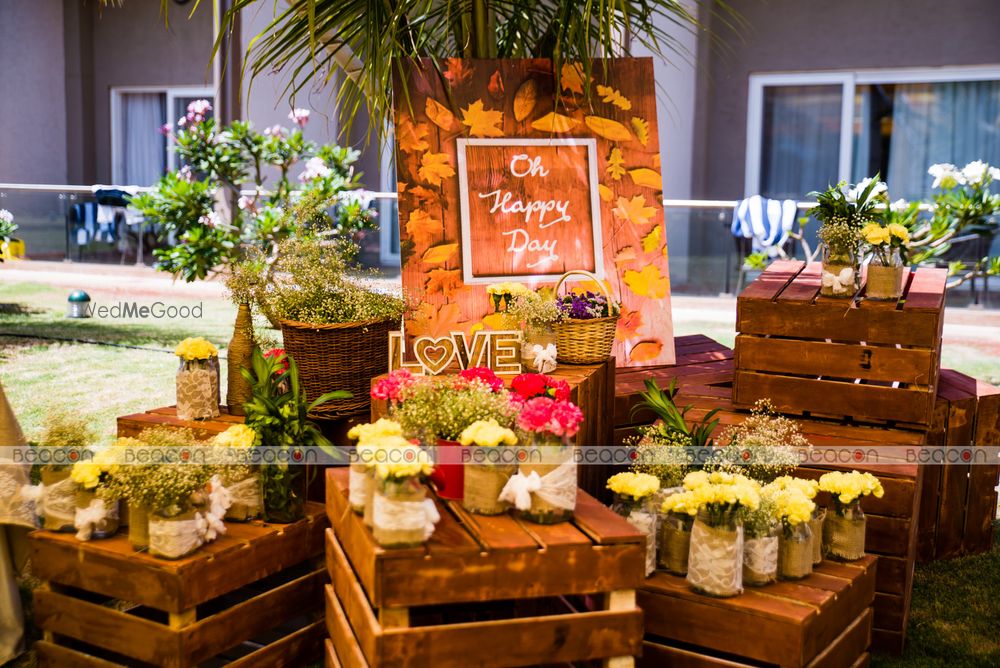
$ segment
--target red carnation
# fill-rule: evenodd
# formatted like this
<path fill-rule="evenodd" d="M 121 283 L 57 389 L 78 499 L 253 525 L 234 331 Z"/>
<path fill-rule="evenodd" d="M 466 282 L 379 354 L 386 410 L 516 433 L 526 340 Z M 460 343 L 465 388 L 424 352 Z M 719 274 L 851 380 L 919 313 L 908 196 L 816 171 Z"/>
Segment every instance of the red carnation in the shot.
<path fill-rule="evenodd" d="M 504 386 L 503 380 L 496 375 L 492 370 L 486 367 L 471 367 L 460 372 L 460 377 L 466 380 L 478 380 L 489 386 L 493 392 L 498 392 L 502 390 Z"/>
<path fill-rule="evenodd" d="M 264 358 L 273 359 L 278 363 L 278 367 L 273 374 L 276 376 L 280 376 L 287 372 L 289 368 L 289 364 L 286 352 L 281 348 L 274 348 L 264 353 Z"/>
<path fill-rule="evenodd" d="M 546 378 L 543 374 L 531 373 L 527 373 L 516 376 L 511 383 L 511 389 L 526 400 L 545 395 L 547 386 Z"/>

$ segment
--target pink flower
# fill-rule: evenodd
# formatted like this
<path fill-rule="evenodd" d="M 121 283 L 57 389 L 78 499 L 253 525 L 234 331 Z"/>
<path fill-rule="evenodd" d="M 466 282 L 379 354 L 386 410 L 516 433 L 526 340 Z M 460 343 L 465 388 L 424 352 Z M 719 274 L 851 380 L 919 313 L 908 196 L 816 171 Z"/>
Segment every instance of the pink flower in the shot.
<path fill-rule="evenodd" d="M 287 372 L 289 368 L 289 363 L 285 349 L 279 348 L 274 348 L 264 353 L 264 357 L 268 359 L 274 359 L 279 364 L 278 368 L 274 371 L 274 376 L 280 376 Z"/>
<path fill-rule="evenodd" d="M 288 118 L 301 128 L 304 128 L 309 119 L 310 111 L 302 108 L 293 108 L 291 112 L 288 114 Z"/>
<path fill-rule="evenodd" d="M 189 165 L 184 165 L 178 172 L 178 177 L 182 180 L 188 181 L 189 182 L 193 181 L 193 174 L 191 169 Z"/>
<path fill-rule="evenodd" d="M 217 212 L 213 211 L 204 215 L 199 218 L 199 223 L 213 229 L 217 227 L 221 224 L 221 218 Z"/>
<path fill-rule="evenodd" d="M 169 136 L 172 130 L 172 126 L 169 122 L 165 123 L 159 127 L 158 131 L 161 135 L 165 136 Z"/>
<path fill-rule="evenodd" d="M 477 380 L 487 385 L 494 392 L 498 392 L 502 390 L 504 386 L 504 382 L 490 369 L 486 367 L 471 367 L 460 372 L 460 377 L 467 380 Z"/>
<path fill-rule="evenodd" d="M 264 129 L 264 136 L 269 136 L 284 137 L 286 133 L 285 128 L 278 124 L 274 125 Z"/>
<path fill-rule="evenodd" d="M 376 399 L 385 400 L 392 402 L 396 402 L 400 401 L 405 390 L 416 382 L 416 378 L 407 369 L 399 369 L 390 373 L 375 384 L 371 391 L 371 396 Z"/>
<path fill-rule="evenodd" d="M 583 419 L 582 411 L 574 404 L 568 401 L 558 401 L 545 397 L 537 397 L 525 401 L 518 416 L 518 426 L 523 430 L 535 433 L 545 433 L 561 437 L 571 437 L 576 434 Z"/>
<path fill-rule="evenodd" d="M 177 124 L 181 128 L 185 127 L 187 122 L 187 117 L 183 116 L 178 119 Z"/>

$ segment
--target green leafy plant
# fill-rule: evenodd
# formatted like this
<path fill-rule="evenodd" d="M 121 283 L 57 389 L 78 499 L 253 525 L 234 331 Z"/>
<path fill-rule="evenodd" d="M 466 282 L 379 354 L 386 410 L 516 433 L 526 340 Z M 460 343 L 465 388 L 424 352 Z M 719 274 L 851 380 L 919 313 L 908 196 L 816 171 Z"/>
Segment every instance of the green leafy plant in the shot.
<path fill-rule="evenodd" d="M 643 410 L 650 410 L 658 417 L 659 423 L 655 426 L 662 435 L 687 437 L 691 446 L 695 448 L 703 448 L 712 447 L 713 443 L 712 435 L 719 423 L 719 419 L 713 419 L 720 409 L 712 409 L 696 423 L 689 423 L 686 417 L 693 406 L 678 407 L 674 400 L 678 392 L 675 378 L 666 391 L 662 390 L 654 379 L 646 379 L 645 384 L 645 391 L 639 394 L 643 399 L 631 410 L 631 418 Z"/>
<path fill-rule="evenodd" d="M 769 258 L 766 252 L 761 251 L 757 251 L 747 255 L 743 262 L 744 269 L 752 271 L 764 271 L 767 267 Z"/>
<path fill-rule="evenodd" d="M 347 74 L 339 78 L 336 95 L 342 123 L 346 129 L 363 108 L 371 119 L 371 129 L 389 128 L 393 99 L 393 79 L 397 74 L 405 81 L 407 69 L 416 58 L 428 57 L 438 69 L 450 57 L 488 58 L 551 58 L 558 78 L 564 63 L 579 63 L 585 74 L 586 95 L 590 94 L 589 78 L 596 58 L 614 55 L 627 55 L 635 48 L 664 57 L 667 52 L 685 58 L 689 55 L 679 41 L 661 26 L 670 25 L 701 32 L 703 28 L 696 17 L 699 8 L 674 0 L 630 0 L 613 3 L 582 3 L 566 0 L 540 3 L 526 0 L 479 0 L 433 3 L 422 0 L 375 3 L 358 0 L 303 0 L 277 10 L 274 20 L 250 42 L 244 61 L 252 76 L 279 70 L 289 73 L 286 91 L 291 97 L 315 78 L 330 82 L 336 69 Z M 222 47 L 224 36 L 238 25 L 237 18 L 245 10 L 258 9 L 259 0 L 236 0 L 223 19 L 215 50 Z M 721 23 L 737 27 L 742 23 L 724 2 L 699 3 Z M 408 104 L 408 91 L 395 91 L 395 104 Z"/>
<path fill-rule="evenodd" d="M 817 205 L 809 212 L 822 223 L 818 235 L 820 240 L 828 246 L 834 256 L 843 256 L 856 250 L 860 237 L 860 229 L 869 223 L 881 223 L 888 204 L 887 185 L 879 180 L 880 176 L 877 172 L 874 177 L 865 178 L 856 184 L 849 186 L 845 180 L 823 191 L 812 191 L 807 196 L 817 199 Z"/>
<path fill-rule="evenodd" d="M 293 521 L 301 516 L 304 498 L 300 483 L 305 484 L 300 465 L 285 463 L 291 460 L 291 449 L 317 447 L 333 457 L 339 456 L 333 445 L 322 433 L 317 424 L 308 417 L 309 412 L 331 400 L 351 398 L 351 392 L 336 391 L 323 394 L 310 402 L 300 384 L 297 364 L 291 357 L 283 355 L 267 357 L 256 348 L 252 356 L 251 369 L 240 369 L 243 376 L 252 385 L 252 399 L 244 405 L 247 425 L 257 433 L 257 446 L 282 450 L 276 456 L 280 463 L 262 465 L 261 474 L 266 518 L 275 521 Z"/>

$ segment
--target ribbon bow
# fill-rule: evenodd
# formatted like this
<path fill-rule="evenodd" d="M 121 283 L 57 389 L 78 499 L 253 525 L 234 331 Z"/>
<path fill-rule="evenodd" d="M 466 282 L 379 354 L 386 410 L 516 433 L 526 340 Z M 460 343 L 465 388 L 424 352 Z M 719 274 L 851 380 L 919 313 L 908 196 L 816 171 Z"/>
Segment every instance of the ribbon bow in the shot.
<path fill-rule="evenodd" d="M 74 519 L 74 526 L 77 530 L 75 537 L 81 541 L 89 541 L 96 526 L 107 518 L 107 510 L 104 499 L 91 499 L 89 506 L 85 508 L 77 508 Z"/>
<path fill-rule="evenodd" d="M 232 502 L 232 496 L 229 490 L 223 485 L 218 475 L 213 475 L 209 482 L 208 511 L 203 515 L 199 512 L 199 533 L 207 543 L 214 540 L 220 535 L 226 533 L 226 527 L 223 519 Z"/>
<path fill-rule="evenodd" d="M 850 267 L 844 267 L 836 274 L 824 270 L 822 273 L 822 285 L 825 287 L 832 287 L 835 294 L 846 293 L 853 286 L 854 276 L 854 269 Z"/>
<path fill-rule="evenodd" d="M 533 471 L 527 476 L 519 472 L 511 476 L 498 497 L 500 501 L 511 503 L 519 510 L 524 511 L 531 508 L 531 494 L 540 491 L 543 482 L 537 472 Z"/>
<path fill-rule="evenodd" d="M 533 344 L 531 348 L 531 352 L 534 356 L 533 363 L 534 367 L 541 373 L 547 373 L 554 370 L 557 365 L 557 347 L 550 343 L 543 347 L 539 344 Z"/>
<path fill-rule="evenodd" d="M 423 502 L 423 508 L 425 516 L 424 540 L 428 540 L 434 532 L 436 523 L 438 523 L 440 519 L 440 515 L 432 499 L 425 499 Z"/>
<path fill-rule="evenodd" d="M 44 515 L 45 497 L 46 492 L 44 482 L 37 485 L 26 484 L 21 487 L 20 492 L 21 497 L 24 503 L 34 503 L 35 515 L 39 517 Z"/>

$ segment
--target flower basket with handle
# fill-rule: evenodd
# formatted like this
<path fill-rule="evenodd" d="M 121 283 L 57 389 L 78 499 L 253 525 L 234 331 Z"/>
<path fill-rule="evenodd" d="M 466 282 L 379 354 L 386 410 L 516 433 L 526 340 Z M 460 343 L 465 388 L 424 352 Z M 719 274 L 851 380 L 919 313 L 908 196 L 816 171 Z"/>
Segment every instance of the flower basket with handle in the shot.
<path fill-rule="evenodd" d="M 608 302 L 609 315 L 604 317 L 581 319 L 565 317 L 554 325 L 557 341 L 557 358 L 559 362 L 573 364 L 590 364 L 602 362 L 610 355 L 614 341 L 619 314 L 614 313 L 614 300 L 604 284 L 593 273 L 583 270 L 570 270 L 561 276 L 555 290 L 557 296 L 564 282 L 572 275 L 582 275 L 595 282 L 600 288 Z"/>

